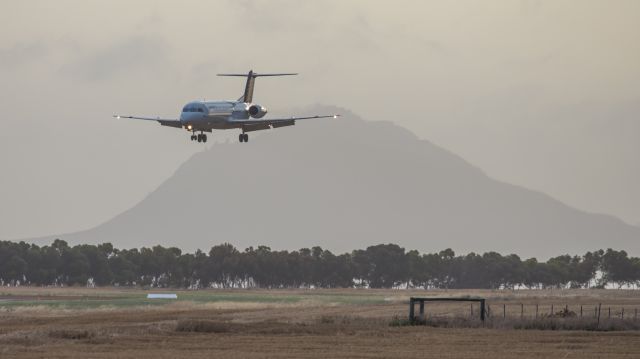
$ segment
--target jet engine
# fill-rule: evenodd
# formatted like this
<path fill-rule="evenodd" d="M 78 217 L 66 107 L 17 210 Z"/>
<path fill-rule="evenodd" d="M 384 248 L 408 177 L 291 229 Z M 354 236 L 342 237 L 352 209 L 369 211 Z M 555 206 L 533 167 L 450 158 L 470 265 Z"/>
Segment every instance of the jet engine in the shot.
<path fill-rule="evenodd" d="M 267 109 L 264 107 L 256 104 L 252 104 L 249 108 L 248 111 L 249 115 L 253 118 L 260 118 L 264 117 L 267 113 Z"/>

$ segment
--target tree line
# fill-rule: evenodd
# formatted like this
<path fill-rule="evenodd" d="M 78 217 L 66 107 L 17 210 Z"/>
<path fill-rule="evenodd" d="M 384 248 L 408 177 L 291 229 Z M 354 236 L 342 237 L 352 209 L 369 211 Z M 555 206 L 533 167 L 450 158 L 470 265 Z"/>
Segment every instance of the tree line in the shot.
<path fill-rule="evenodd" d="M 495 252 L 476 254 L 457 255 L 450 248 L 436 253 L 420 253 L 414 250 L 407 251 L 396 244 L 381 244 L 343 254 L 335 254 L 321 247 L 305 248 L 294 251 L 277 251 L 265 246 L 251 247 L 241 251 L 227 243 L 214 246 L 207 252 L 183 253 L 179 248 L 156 246 L 151 248 L 117 249 L 110 243 L 95 245 L 86 244 L 71 246 L 65 241 L 57 239 L 49 245 L 40 246 L 23 242 L 0 241 L 0 285 L 72 286 L 136 286 L 194 288 L 336 288 L 358 287 L 379 288 L 448 288 L 452 289 L 559 288 L 602 288 L 609 285 L 637 287 L 640 283 L 640 258 L 630 257 L 626 252 L 609 249 L 589 252 L 581 256 L 561 255 L 542 262 L 532 258 L 524 260 L 514 254 L 504 256 Z"/>

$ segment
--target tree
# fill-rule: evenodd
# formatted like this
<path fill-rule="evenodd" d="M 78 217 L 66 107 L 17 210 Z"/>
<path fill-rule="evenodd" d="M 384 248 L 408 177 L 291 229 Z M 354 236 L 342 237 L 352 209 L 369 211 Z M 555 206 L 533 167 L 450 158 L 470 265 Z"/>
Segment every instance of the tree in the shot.
<path fill-rule="evenodd" d="M 605 282 L 610 282 L 617 283 L 619 287 L 621 287 L 626 284 L 632 284 L 638 281 L 638 274 L 634 265 L 634 261 L 628 257 L 628 254 L 624 251 L 616 251 L 611 249 L 607 249 L 602 258 L 602 269 L 604 273 Z"/>
<path fill-rule="evenodd" d="M 0 267 L 0 276 L 4 281 L 14 283 L 18 281 L 23 281 L 26 273 L 28 265 L 26 261 L 17 255 L 12 255 L 8 260 L 4 261 Z"/>
<path fill-rule="evenodd" d="M 86 285 L 90 277 L 90 264 L 88 259 L 77 246 L 73 248 L 64 250 L 61 255 L 61 274 L 63 283 L 70 285 Z"/>
<path fill-rule="evenodd" d="M 397 245 L 393 244 L 379 244 L 381 245 L 371 246 L 366 249 L 364 254 L 369 263 L 366 277 L 371 288 L 389 288 L 394 287 L 402 283 L 407 283 L 409 276 L 409 268 L 407 259 L 405 255 L 405 250 Z"/>
<path fill-rule="evenodd" d="M 583 288 L 591 285 L 604 286 L 608 283 L 637 286 L 640 282 L 640 258 L 631 257 L 624 251 L 613 250 L 588 252 L 582 256 L 563 255 L 551 258 L 546 262 L 538 262 L 534 257 L 523 261 L 516 254 L 504 255 L 496 252 L 474 253 L 458 256 L 450 248 L 437 253 L 420 253 L 414 250 L 408 251 L 395 244 L 381 244 L 339 255 L 317 246 L 296 251 L 274 251 L 265 246 L 249 247 L 242 253 L 229 243 L 213 246 L 209 252 L 182 253 L 179 248 L 158 246 L 150 248 L 117 249 L 110 244 L 68 246 L 67 242 L 56 238 L 51 245 L 41 247 L 23 242 L 0 241 L 0 282 L 27 285 L 86 285 L 92 280 L 95 285 L 134 285 L 189 288 L 214 287 L 246 287 L 279 288 L 321 287 L 326 288 L 361 286 L 375 288 L 388 288 L 401 286 L 431 288 L 514 288 L 521 285 L 531 288 Z"/>
<path fill-rule="evenodd" d="M 239 261 L 238 257 L 239 253 L 235 247 L 227 242 L 223 244 L 212 247 L 209 253 L 208 265 L 206 270 L 209 271 L 212 281 L 222 286 L 223 288 L 232 287 L 238 278 Z M 261 247 L 258 249 L 263 251 L 268 250 L 268 247 Z"/>

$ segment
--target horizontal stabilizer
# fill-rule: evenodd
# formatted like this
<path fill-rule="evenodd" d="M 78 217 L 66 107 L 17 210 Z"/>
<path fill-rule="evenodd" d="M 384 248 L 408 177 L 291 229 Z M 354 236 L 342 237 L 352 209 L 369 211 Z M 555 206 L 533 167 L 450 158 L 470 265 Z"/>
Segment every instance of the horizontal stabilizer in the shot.
<path fill-rule="evenodd" d="M 217 74 L 217 76 L 243 77 L 247 77 L 245 88 L 244 95 L 238 100 L 247 103 L 251 103 L 253 95 L 255 79 L 258 77 L 263 77 L 286 76 L 297 75 L 297 73 L 282 73 L 260 74 L 256 73 L 251 70 L 246 74 Z"/>
<path fill-rule="evenodd" d="M 251 76 L 255 78 L 256 77 L 280 76 L 285 76 L 298 75 L 298 73 L 278 73 L 266 74 L 250 73 L 250 75 L 248 74 L 217 74 L 217 76 L 221 76 L 242 77 L 246 77 Z"/>

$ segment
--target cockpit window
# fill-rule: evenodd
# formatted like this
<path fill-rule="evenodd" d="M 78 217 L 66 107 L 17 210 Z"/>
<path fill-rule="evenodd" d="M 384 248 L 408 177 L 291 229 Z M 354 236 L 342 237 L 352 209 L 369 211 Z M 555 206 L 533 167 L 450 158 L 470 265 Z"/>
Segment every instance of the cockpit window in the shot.
<path fill-rule="evenodd" d="M 198 106 L 190 105 L 188 105 L 184 107 L 182 111 L 185 112 L 205 112 L 204 109 Z"/>

